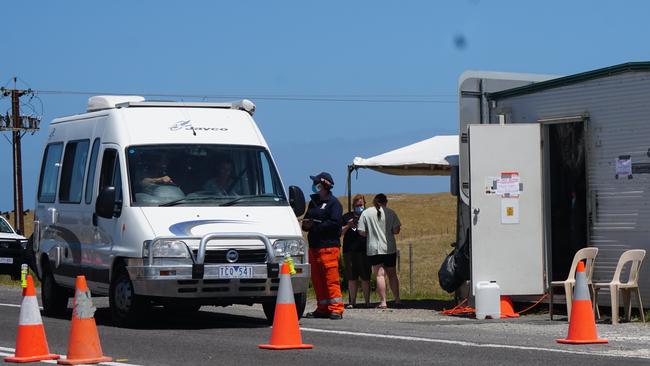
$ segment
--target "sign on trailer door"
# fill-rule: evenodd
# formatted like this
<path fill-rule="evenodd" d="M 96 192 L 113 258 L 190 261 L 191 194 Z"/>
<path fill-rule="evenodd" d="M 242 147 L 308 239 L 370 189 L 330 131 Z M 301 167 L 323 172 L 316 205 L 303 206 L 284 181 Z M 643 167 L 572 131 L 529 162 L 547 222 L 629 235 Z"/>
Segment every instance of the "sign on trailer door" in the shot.
<path fill-rule="evenodd" d="M 542 154 L 540 128 L 539 124 L 508 124 L 506 125 L 470 125 L 469 132 L 470 170 L 471 242 L 472 285 L 474 289 L 478 281 L 496 281 L 503 295 L 527 295 L 544 293 L 543 217 L 542 212 Z"/>

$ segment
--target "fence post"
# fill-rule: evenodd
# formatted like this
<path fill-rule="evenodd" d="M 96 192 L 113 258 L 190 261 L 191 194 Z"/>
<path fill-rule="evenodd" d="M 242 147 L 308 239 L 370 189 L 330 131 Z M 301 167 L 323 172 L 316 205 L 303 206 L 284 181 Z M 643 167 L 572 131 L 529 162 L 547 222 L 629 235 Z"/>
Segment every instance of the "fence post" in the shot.
<path fill-rule="evenodd" d="M 397 271 L 399 274 L 401 267 L 401 258 L 400 251 L 398 248 L 396 253 L 397 257 Z"/>
<path fill-rule="evenodd" d="M 412 279 L 413 269 L 412 247 L 412 242 L 409 242 L 409 294 L 412 294 L 413 290 L 413 283 Z"/>

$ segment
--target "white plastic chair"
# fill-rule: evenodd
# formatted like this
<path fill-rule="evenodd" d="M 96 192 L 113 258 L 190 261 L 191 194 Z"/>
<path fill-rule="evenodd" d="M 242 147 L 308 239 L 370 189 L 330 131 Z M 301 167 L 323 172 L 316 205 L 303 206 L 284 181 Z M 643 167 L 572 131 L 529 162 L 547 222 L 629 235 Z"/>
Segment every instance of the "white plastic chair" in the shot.
<path fill-rule="evenodd" d="M 618 324 L 619 320 L 619 313 L 618 290 L 622 292 L 627 321 L 631 321 L 631 296 L 632 292 L 636 292 L 637 296 L 639 313 L 642 320 L 645 324 L 645 319 L 641 297 L 638 282 L 639 274 L 646 252 L 642 249 L 627 250 L 622 254 L 616 267 L 612 281 L 608 283 L 595 283 L 595 306 L 598 310 L 597 300 L 598 290 L 604 288 L 608 288 L 611 296 L 612 324 Z M 628 281 L 624 283 L 620 282 L 621 273 L 626 264 L 631 262 L 629 273 Z"/>
<path fill-rule="evenodd" d="M 567 316 L 570 321 L 573 289 L 575 285 L 575 274 L 577 267 L 579 261 L 585 261 L 585 268 L 588 286 L 592 295 L 592 301 L 594 301 L 593 295 L 594 291 L 592 281 L 592 277 L 595 259 L 599 248 L 591 247 L 579 249 L 574 256 L 567 279 L 563 281 L 552 281 L 549 288 L 550 296 L 550 307 L 549 309 L 551 321 L 553 318 L 553 295 L 554 297 L 553 288 L 556 287 L 563 287 L 566 295 Z"/>

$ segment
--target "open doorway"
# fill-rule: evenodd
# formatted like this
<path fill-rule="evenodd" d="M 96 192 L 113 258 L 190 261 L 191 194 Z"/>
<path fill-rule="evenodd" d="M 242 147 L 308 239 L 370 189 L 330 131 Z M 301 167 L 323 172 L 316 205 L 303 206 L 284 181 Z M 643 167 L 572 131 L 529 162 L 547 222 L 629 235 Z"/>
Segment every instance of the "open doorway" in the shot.
<path fill-rule="evenodd" d="M 549 165 L 547 172 L 549 172 L 550 194 L 551 250 L 552 255 L 551 262 L 552 280 L 563 280 L 567 278 L 573 257 L 578 250 L 587 246 L 588 242 L 587 211 L 587 193 L 584 122 L 575 122 L 571 123 L 548 124 Z"/>

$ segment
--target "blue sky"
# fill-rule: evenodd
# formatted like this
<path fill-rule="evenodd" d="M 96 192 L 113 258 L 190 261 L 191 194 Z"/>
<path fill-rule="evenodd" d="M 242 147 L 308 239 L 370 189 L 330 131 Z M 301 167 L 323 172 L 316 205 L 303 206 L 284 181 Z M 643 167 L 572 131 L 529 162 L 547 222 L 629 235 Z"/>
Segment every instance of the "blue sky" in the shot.
<path fill-rule="evenodd" d="M 27 1 L 2 3 L 3 27 L 0 86 L 18 75 L 21 86 L 43 91 L 87 91 L 189 95 L 225 95 L 251 98 L 257 105 L 256 119 L 268 141 L 285 182 L 309 189 L 308 175 L 327 170 L 335 177 L 337 194 L 343 194 L 346 166 L 354 156 L 367 157 L 436 135 L 457 133 L 458 115 L 456 92 L 458 76 L 467 69 L 562 74 L 570 74 L 629 61 L 650 60 L 648 41 L 650 34 L 650 3 L 639 1 L 612 2 L 596 1 L 346 1 L 245 1 L 229 2 L 189 1 L 146 1 Z M 42 147 L 48 122 L 56 117 L 84 111 L 88 95 L 41 93 L 43 123 L 41 132 L 23 139 L 25 209 L 33 207 Z M 354 184 L 354 192 L 436 192 L 449 190 L 447 177 L 393 177 L 362 170 Z M 0 142 L 0 211 L 12 210 L 11 147 L 4 138 Z M 411 102 L 334 102 L 263 99 L 258 96 L 306 96 L 366 99 L 380 97 Z M 0 101 L 2 115 L 11 106 L 7 97 Z M 31 100 L 37 112 L 41 113 L 40 102 Z"/>

